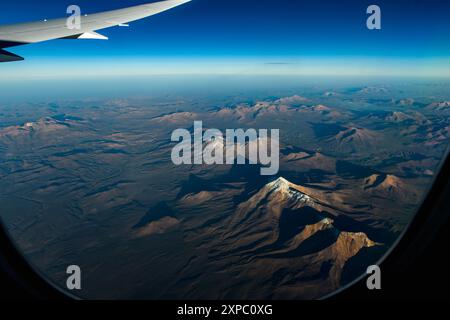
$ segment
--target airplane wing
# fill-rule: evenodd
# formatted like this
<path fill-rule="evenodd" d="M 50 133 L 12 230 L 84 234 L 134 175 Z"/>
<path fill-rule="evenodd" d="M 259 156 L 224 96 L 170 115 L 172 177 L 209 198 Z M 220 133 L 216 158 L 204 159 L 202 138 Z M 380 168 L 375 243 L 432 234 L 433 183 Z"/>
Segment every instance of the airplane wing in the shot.
<path fill-rule="evenodd" d="M 108 39 L 94 31 L 116 26 L 121 26 L 127 23 L 154 15 L 191 1 L 192 0 L 167 0 L 165 1 L 155 2 L 117 10 L 81 16 L 81 20 L 80 29 L 69 29 L 67 25 L 67 17 L 65 18 L 29 23 L 23 23 L 4 26 L 0 26 L 0 62 L 20 61 L 24 58 L 2 49 L 5 48 L 57 39 Z"/>

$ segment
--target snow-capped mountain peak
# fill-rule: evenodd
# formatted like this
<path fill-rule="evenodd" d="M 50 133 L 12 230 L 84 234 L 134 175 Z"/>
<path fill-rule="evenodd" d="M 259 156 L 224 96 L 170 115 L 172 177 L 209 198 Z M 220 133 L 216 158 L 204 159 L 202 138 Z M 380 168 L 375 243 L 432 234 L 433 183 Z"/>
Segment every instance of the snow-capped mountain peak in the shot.
<path fill-rule="evenodd" d="M 311 198 L 306 194 L 299 190 L 300 187 L 290 182 L 283 177 L 279 177 L 279 178 L 268 184 L 267 186 L 270 193 L 279 193 L 286 197 L 287 197 L 297 202 L 309 203 L 313 202 Z"/>

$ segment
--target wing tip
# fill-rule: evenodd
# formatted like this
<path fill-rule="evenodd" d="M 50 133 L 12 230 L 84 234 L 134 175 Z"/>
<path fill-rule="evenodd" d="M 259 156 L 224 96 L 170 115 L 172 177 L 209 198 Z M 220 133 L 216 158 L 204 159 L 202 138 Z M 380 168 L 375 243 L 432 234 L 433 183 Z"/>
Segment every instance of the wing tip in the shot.
<path fill-rule="evenodd" d="M 24 58 L 15 54 L 2 49 L 0 49 L 0 63 L 6 62 L 10 62 L 23 61 L 24 59 Z"/>

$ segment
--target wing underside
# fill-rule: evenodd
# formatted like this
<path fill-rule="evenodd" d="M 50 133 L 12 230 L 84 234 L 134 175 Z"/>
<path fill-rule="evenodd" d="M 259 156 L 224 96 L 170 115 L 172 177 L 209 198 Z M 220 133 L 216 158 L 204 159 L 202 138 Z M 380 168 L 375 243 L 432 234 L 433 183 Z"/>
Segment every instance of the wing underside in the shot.
<path fill-rule="evenodd" d="M 14 54 L 1 49 L 21 45 L 57 39 L 69 38 L 78 39 L 108 39 L 94 31 L 112 27 L 125 25 L 126 23 L 138 20 L 160 13 L 190 1 L 192 0 L 168 0 L 158 2 L 150 3 L 122 9 L 82 16 L 80 17 L 81 23 L 79 29 L 69 29 L 67 25 L 67 18 L 58 19 L 29 23 L 23 23 L 0 27 L 0 62 L 17 61 L 23 59 Z"/>

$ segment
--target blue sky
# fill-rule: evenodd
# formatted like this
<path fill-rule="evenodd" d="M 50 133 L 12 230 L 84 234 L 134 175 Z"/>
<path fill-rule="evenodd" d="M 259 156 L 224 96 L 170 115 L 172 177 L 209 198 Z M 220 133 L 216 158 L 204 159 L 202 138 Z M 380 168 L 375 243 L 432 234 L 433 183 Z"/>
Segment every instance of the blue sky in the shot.
<path fill-rule="evenodd" d="M 192 74 L 289 74 L 400 75 L 450 76 L 450 1 L 425 0 L 413 1 L 342 0 L 338 1 L 320 0 L 309 1 L 293 0 L 193 0 L 192 2 L 161 14 L 131 24 L 130 28 L 112 28 L 101 31 L 111 39 L 107 41 L 87 40 L 60 40 L 9 49 L 27 58 L 25 62 L 6 64 L 1 65 L 0 78 L 47 77 L 101 75 Z M 144 0 L 39 0 L 23 0 L 2 3 L 0 13 L 0 23 L 5 24 L 63 17 L 69 4 L 78 4 L 84 13 L 91 13 L 151 2 Z M 366 8 L 371 4 L 378 4 L 382 10 L 382 31 L 369 31 L 366 27 Z"/>

